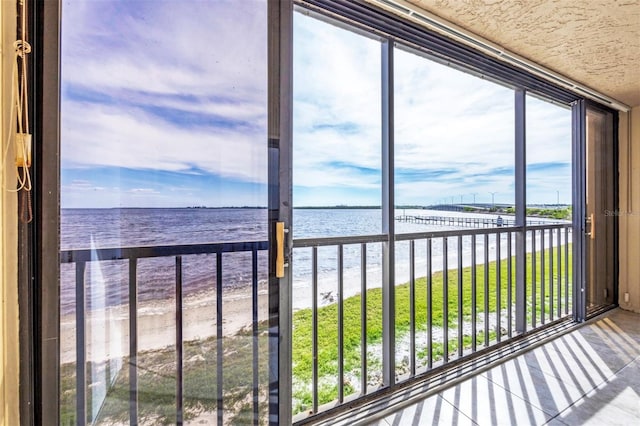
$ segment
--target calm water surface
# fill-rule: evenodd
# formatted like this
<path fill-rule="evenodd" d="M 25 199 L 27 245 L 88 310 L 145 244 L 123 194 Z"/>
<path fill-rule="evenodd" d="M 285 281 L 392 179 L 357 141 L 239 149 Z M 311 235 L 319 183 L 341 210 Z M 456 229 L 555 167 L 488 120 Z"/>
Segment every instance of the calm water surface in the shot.
<path fill-rule="evenodd" d="M 267 209 L 63 209 L 61 215 L 61 250 L 74 249 L 166 245 L 240 241 L 258 241 L 267 239 Z M 294 209 L 293 239 L 352 235 L 381 234 L 381 211 L 373 209 Z M 101 261 L 88 263 L 85 278 L 89 307 L 113 306 L 128 303 L 128 261 Z M 175 257 L 143 259 L 138 261 L 138 299 L 142 301 L 170 298 L 175 294 Z M 184 292 L 186 296 L 213 290 L 217 279 L 215 255 L 195 255 L 183 257 Z M 223 288 L 247 291 L 251 284 L 251 253 L 230 253 L 223 255 Z M 320 289 L 336 288 L 338 251 L 336 247 L 321 247 L 318 251 L 318 265 Z M 294 249 L 293 260 L 293 280 L 294 292 L 310 286 L 311 268 L 311 249 Z M 72 313 L 75 305 L 75 264 L 62 264 L 61 269 L 61 299 L 62 313 Z M 360 282 L 360 244 L 344 246 L 344 279 Z M 369 286 L 379 285 L 381 264 L 381 244 L 368 244 L 367 249 L 367 266 Z M 397 283 L 408 279 L 408 243 L 398 242 L 396 255 Z M 448 227 L 396 222 L 396 233 L 452 229 Z M 263 289 L 267 279 L 267 252 L 260 252 L 258 262 L 259 280 Z M 433 240 L 434 270 L 442 269 L 442 240 Z M 416 266 L 419 276 L 425 265 L 426 247 L 418 242 L 416 246 Z M 418 214 L 460 215 L 461 213 L 423 211 L 396 212 Z M 470 241 L 464 240 L 463 248 L 466 258 L 471 250 Z M 457 255 L 456 247 L 450 247 L 449 258 L 454 263 Z M 482 261 L 483 249 L 478 246 L 478 261 Z M 495 247 L 495 238 L 489 244 Z"/>

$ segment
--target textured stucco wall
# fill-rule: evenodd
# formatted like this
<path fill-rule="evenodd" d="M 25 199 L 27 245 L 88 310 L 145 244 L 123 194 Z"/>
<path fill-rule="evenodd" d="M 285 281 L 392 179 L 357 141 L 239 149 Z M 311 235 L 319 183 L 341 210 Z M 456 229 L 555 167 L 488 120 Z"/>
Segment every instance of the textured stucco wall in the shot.
<path fill-rule="evenodd" d="M 620 182 L 620 195 L 619 200 L 620 214 L 619 221 L 620 237 L 619 246 L 620 258 L 619 279 L 620 307 L 640 313 L 640 104 L 629 113 L 620 115 L 620 153 L 619 160 Z M 629 302 L 625 302 L 625 293 L 629 293 Z"/>
<path fill-rule="evenodd" d="M 407 0 L 393 0 L 400 3 L 424 10 L 498 45 L 507 50 L 548 68 L 628 105 L 640 105 L 640 0 Z"/>
<path fill-rule="evenodd" d="M 17 279 L 17 213 L 15 193 L 10 193 L 2 188 L 0 194 L 0 362 L 0 425 L 10 426 L 19 425 L 19 352 Z M 15 38 L 15 2 L 4 1 L 0 3 L 0 45 L 2 49 L 2 57 L 0 71 L 0 99 L 2 115 L 0 121 L 2 148 L 0 155 L 0 176 L 4 177 L 3 183 L 9 188 L 15 186 L 12 156 L 12 149 L 6 161 L 3 157 L 7 141 L 11 86 L 11 72 L 14 55 L 12 43 Z"/>

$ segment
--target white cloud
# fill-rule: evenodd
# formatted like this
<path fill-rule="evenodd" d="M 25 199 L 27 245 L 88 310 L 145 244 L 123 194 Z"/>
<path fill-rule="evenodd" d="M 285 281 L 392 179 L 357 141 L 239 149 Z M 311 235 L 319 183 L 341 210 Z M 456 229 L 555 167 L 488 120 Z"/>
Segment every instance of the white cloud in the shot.
<path fill-rule="evenodd" d="M 105 166 L 188 172 L 198 169 L 234 179 L 262 183 L 266 181 L 266 0 L 230 1 L 192 2 L 179 7 L 172 1 L 95 2 L 91 1 L 66 3 L 63 10 L 63 62 L 62 153 L 64 167 L 94 167 Z M 175 122 L 175 112 L 157 110 L 164 107 L 185 114 L 182 122 Z M 196 123 L 191 124 L 189 114 L 195 114 Z"/>
<path fill-rule="evenodd" d="M 571 160 L 572 145 L 571 122 L 571 110 L 528 96 L 526 105 L 527 117 L 527 163 L 541 163 L 553 161 L 566 162 Z"/>
<path fill-rule="evenodd" d="M 89 181 L 85 180 L 74 180 L 68 185 L 63 185 L 63 190 L 66 191 L 84 192 L 91 191 L 102 191 L 106 189 L 101 186 L 97 186 L 93 183 Z"/>
<path fill-rule="evenodd" d="M 379 188 L 380 175 L 374 172 L 380 169 L 381 160 L 380 53 L 380 43 L 349 32 L 334 26 L 300 14 L 294 14 L 294 134 L 293 147 L 294 163 L 293 178 L 295 186 L 306 187 L 307 194 L 293 193 L 301 199 L 309 199 L 309 192 L 316 192 L 326 197 L 323 187 L 338 187 L 362 190 Z M 357 169 L 369 170 L 365 175 Z"/>
<path fill-rule="evenodd" d="M 133 188 L 128 191 L 128 192 L 136 194 L 159 194 L 159 192 L 151 188 Z"/>
<path fill-rule="evenodd" d="M 65 79 L 92 89 L 123 89 L 160 94 L 227 95 L 232 98 L 244 98 L 263 99 L 266 95 L 266 0 L 219 1 L 212 2 L 186 2 L 182 5 L 175 1 L 73 2 L 63 7 L 64 28 L 62 44 L 64 58 L 63 75 Z"/>
<path fill-rule="evenodd" d="M 138 109 L 128 109 L 67 101 L 62 108 L 62 126 L 63 142 L 62 151 L 64 167 L 94 167 L 107 166 L 154 170 L 185 171 L 195 167 L 226 177 L 255 182 L 266 182 L 266 136 L 257 130 L 251 133 L 229 129 L 208 130 L 184 128 L 167 122 Z"/>

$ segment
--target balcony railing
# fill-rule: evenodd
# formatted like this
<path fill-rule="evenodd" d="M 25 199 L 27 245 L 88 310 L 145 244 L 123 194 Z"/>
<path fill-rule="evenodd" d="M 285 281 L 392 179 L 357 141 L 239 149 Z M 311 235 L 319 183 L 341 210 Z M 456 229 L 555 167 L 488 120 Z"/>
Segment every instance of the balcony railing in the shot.
<path fill-rule="evenodd" d="M 251 399 L 252 403 L 251 415 L 253 422 L 258 422 L 260 415 L 260 367 L 258 301 L 258 252 L 268 250 L 268 241 L 202 244 L 69 250 L 61 251 L 61 263 L 75 263 L 76 291 L 75 315 L 76 319 L 76 386 L 75 419 L 77 424 L 93 423 L 97 416 L 89 416 L 87 410 L 87 391 L 91 387 L 86 374 L 87 363 L 91 361 L 87 359 L 87 319 L 85 269 L 88 262 L 123 260 L 128 261 L 128 286 L 129 330 L 128 412 L 129 424 L 139 424 L 138 403 L 139 399 L 138 342 L 138 260 L 146 258 L 171 257 L 175 258 L 175 365 L 175 424 L 182 424 L 184 417 L 184 374 L 183 331 L 184 327 L 183 314 L 183 256 L 196 255 L 214 255 L 216 268 L 215 292 L 216 296 L 215 322 L 216 326 L 215 396 L 216 416 L 219 424 L 223 424 L 225 408 L 223 328 L 224 309 L 223 304 L 223 255 L 228 253 L 251 252 L 252 283 L 251 288 L 252 334 L 252 363 L 251 367 L 252 383 Z"/>
<path fill-rule="evenodd" d="M 295 299 L 304 297 L 305 290 L 311 293 L 310 322 L 294 322 L 294 337 L 297 332 L 296 327 L 311 327 L 311 343 L 294 349 L 298 359 L 306 356 L 312 360 L 310 374 L 298 373 L 311 379 L 293 387 L 309 389 L 307 393 L 301 391 L 295 404 L 298 420 L 371 393 L 404 382 L 516 336 L 516 255 L 523 256 L 526 306 L 522 307 L 527 322 L 526 329 L 530 330 L 572 314 L 570 243 L 572 237 L 571 224 L 548 224 L 526 227 L 511 227 L 434 231 L 395 235 L 395 300 L 391 309 L 374 288 L 384 286 L 384 272 L 379 268 L 372 273 L 371 252 L 382 253 L 381 245 L 387 241 L 386 235 L 302 239 L 294 240 L 294 265 L 301 267 L 301 259 L 310 263 L 309 285 L 297 290 L 294 282 Z M 351 274 L 351 281 L 359 279 L 357 294 L 351 297 L 345 287 L 345 253 L 348 249 L 351 258 L 359 256 L 358 274 Z M 371 328 L 379 328 L 379 317 L 371 317 L 372 310 L 382 317 L 384 308 L 392 312 L 388 317 L 396 338 L 371 333 Z M 319 286 L 319 266 L 322 262 L 325 271 L 334 262 L 335 279 L 323 289 Z M 327 294 L 327 286 L 336 291 L 331 305 L 323 305 L 320 295 Z M 516 253 L 516 234 L 524 235 L 524 253 Z M 391 383 L 384 383 L 384 367 L 395 371 Z M 327 329 L 335 329 L 335 335 L 327 333 Z M 323 250 L 324 261 L 320 259 L 319 250 Z M 376 306 L 370 304 L 377 294 Z M 355 342 L 353 329 L 359 337 Z"/>
<path fill-rule="evenodd" d="M 294 300 L 298 295 L 309 298 L 311 304 L 294 312 L 294 336 L 309 326 L 310 346 L 293 348 L 295 354 L 310 357 L 310 371 L 293 370 L 301 377 L 293 394 L 298 420 L 409 379 L 428 374 L 434 369 L 516 336 L 516 315 L 525 315 L 528 330 L 572 314 L 571 224 L 548 224 L 524 228 L 514 227 L 434 231 L 397 235 L 395 241 L 397 255 L 395 261 L 394 291 L 395 299 L 392 309 L 376 288 L 386 286 L 381 264 L 382 246 L 387 243 L 387 235 L 294 239 L 292 266 L 308 268 L 308 272 L 296 277 L 306 285 L 295 289 Z M 128 350 L 128 417 L 132 425 L 138 422 L 139 377 L 138 354 L 138 261 L 144 258 L 167 257 L 175 259 L 175 421 L 180 424 L 184 417 L 184 355 L 183 256 L 207 254 L 215 257 L 216 272 L 215 277 L 215 415 L 221 425 L 232 408 L 225 398 L 225 366 L 223 340 L 223 267 L 225 254 L 239 252 L 251 253 L 252 282 L 251 289 L 252 387 L 246 399 L 251 401 L 251 422 L 258 422 L 264 415 L 261 399 L 265 399 L 259 359 L 266 357 L 259 347 L 260 321 L 258 314 L 258 252 L 268 250 L 267 241 L 234 243 L 71 250 L 61 251 L 61 263 L 75 264 L 76 379 L 75 417 L 79 424 L 93 421 L 87 410 L 87 393 L 92 385 L 87 375 L 87 289 L 85 274 L 87 263 L 120 260 L 128 262 L 129 345 Z M 335 279 L 335 300 L 323 301 L 320 282 L 333 275 Z M 390 320 L 394 333 L 379 333 L 383 309 L 391 311 Z M 525 306 L 516 307 L 516 287 L 525 290 Z M 516 275 L 516 259 L 523 255 L 526 271 Z M 385 382 L 383 372 L 388 367 L 394 372 L 392 383 Z M 525 252 L 516 251 L 516 234 L 523 238 Z M 334 252 L 328 261 L 319 259 L 321 250 Z M 326 330 L 335 332 L 335 341 L 326 341 Z M 525 283 L 517 283 L 517 276 L 524 277 Z M 309 321 L 304 320 L 306 311 L 310 311 Z M 353 286 L 354 276 L 360 281 Z"/>

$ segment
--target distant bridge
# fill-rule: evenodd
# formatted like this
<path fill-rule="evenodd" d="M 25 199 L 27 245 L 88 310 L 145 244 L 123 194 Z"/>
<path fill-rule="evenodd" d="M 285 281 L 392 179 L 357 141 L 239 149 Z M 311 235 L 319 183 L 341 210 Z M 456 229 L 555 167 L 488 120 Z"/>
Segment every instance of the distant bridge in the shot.
<path fill-rule="evenodd" d="M 431 210 L 452 211 L 456 211 L 461 212 L 466 210 L 477 211 L 487 211 L 487 212 L 498 209 L 505 209 L 510 207 L 514 207 L 513 204 L 485 203 L 456 203 L 452 204 L 438 204 L 430 205 L 424 208 Z"/>

